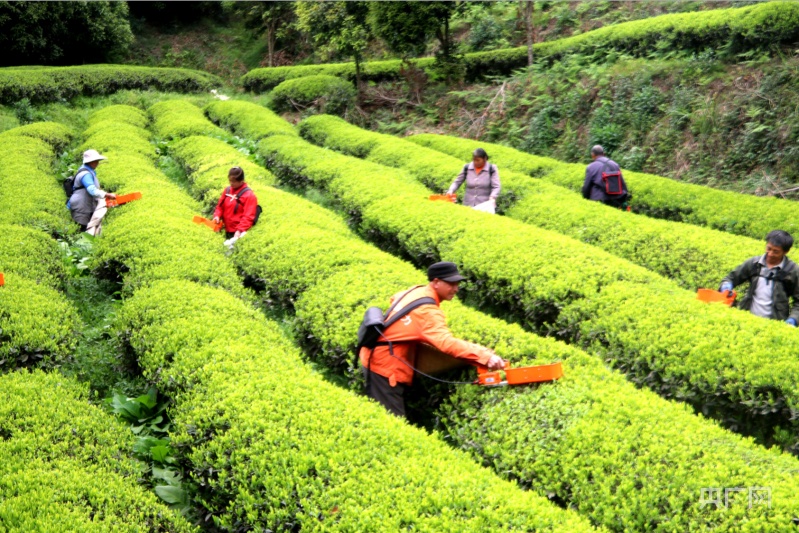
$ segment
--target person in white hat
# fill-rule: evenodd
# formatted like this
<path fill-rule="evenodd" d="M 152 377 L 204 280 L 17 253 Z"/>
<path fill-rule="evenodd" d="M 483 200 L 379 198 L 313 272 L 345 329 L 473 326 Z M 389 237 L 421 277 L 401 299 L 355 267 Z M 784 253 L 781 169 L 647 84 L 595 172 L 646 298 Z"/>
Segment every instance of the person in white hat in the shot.
<path fill-rule="evenodd" d="M 75 175 L 72 185 L 72 194 L 67 204 L 74 221 L 81 226 L 81 230 L 95 236 L 99 235 L 101 231 L 101 222 L 107 211 L 105 198 L 116 198 L 115 194 L 106 192 L 101 189 L 96 173 L 96 169 L 100 161 L 108 159 L 93 148 L 83 153 L 83 164 Z"/>

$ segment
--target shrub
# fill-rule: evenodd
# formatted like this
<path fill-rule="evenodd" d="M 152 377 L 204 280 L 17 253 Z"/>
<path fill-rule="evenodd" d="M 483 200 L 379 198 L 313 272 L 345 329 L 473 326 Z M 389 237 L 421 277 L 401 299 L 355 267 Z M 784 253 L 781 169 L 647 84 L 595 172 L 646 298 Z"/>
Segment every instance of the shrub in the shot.
<path fill-rule="evenodd" d="M 141 465 L 130 459 L 128 452 L 133 443 L 133 436 L 128 428 L 89 402 L 86 387 L 58 373 L 16 372 L 0 376 L 0 436 L 0 511 L 5 529 L 16 531 L 124 531 L 181 532 L 196 531 L 187 521 L 158 501 L 155 496 L 138 485 Z"/>
<path fill-rule="evenodd" d="M 773 229 L 778 228 L 799 235 L 799 208 L 795 202 L 773 197 L 757 197 L 680 182 L 664 177 L 625 170 L 624 177 L 633 195 L 631 204 L 634 211 L 651 217 L 677 221 L 761 240 Z M 581 189 L 584 179 L 585 167 L 529 154 L 504 146 L 480 141 L 480 145 L 488 150 L 495 162 L 512 170 L 536 177 L 556 185 L 576 191 Z M 463 158 L 468 146 L 473 146 L 474 141 L 465 141 L 443 136 L 420 135 L 407 138 L 411 141 Z M 714 237 L 706 242 L 725 239 L 714 232 Z"/>
<path fill-rule="evenodd" d="M 141 247 L 124 282 L 135 289 L 117 314 L 113 330 L 137 358 L 145 376 L 174 397 L 172 444 L 184 451 L 191 476 L 200 488 L 197 500 L 220 529 L 243 529 L 352 531 L 412 528 L 433 531 L 496 530 L 593 531 L 586 521 L 477 467 L 468 457 L 406 425 L 377 406 L 328 383 L 302 362 L 291 341 L 281 335 L 280 327 L 222 288 L 214 287 L 214 279 L 200 279 L 204 286 L 191 281 L 199 264 L 213 264 L 231 290 L 239 281 L 233 265 L 223 257 L 218 237 L 184 218 L 180 229 L 171 214 L 181 216 L 195 202 L 174 190 L 164 176 L 138 154 L 118 151 L 115 159 L 140 160 L 139 166 L 115 168 L 111 179 L 151 191 L 159 181 L 164 193 L 145 197 L 129 206 L 155 204 L 160 211 L 126 209 L 110 220 L 103 242 L 112 234 Z M 129 254 L 122 240 L 109 244 L 107 256 L 117 249 L 120 258 Z M 192 239 L 191 226 L 196 227 L 204 239 Z M 277 367 L 291 375 L 291 381 L 273 370 Z M 365 489 L 376 485 L 383 489 L 377 492 Z M 235 327 L 224 326 L 233 319 Z M 179 261 L 190 261 L 186 268 Z"/>
<path fill-rule="evenodd" d="M 598 350 L 601 355 L 627 373 L 635 382 L 647 385 L 668 398 L 680 398 L 745 433 L 759 435 L 766 443 L 779 436 L 777 427 L 791 426 L 797 408 L 794 379 L 784 369 L 792 364 L 796 331 L 778 322 L 764 320 L 742 311 L 703 304 L 691 293 L 646 270 L 564 236 L 501 217 L 492 217 L 453 205 L 429 204 L 423 200 L 430 193 L 418 184 L 409 183 L 407 173 L 332 153 L 287 136 L 260 143 L 259 149 L 276 174 L 297 184 L 311 183 L 330 191 L 358 224 L 360 231 L 425 265 L 437 260 L 455 261 L 474 282 L 467 290 L 480 304 L 495 305 L 515 314 L 527 327 L 545 333 L 555 332 L 579 345 Z M 620 281 L 644 305 L 620 307 L 616 305 L 603 306 L 604 316 L 598 317 L 593 309 L 597 302 L 615 302 Z M 642 342 L 644 329 L 663 339 L 660 343 Z M 569 250 L 569 269 L 557 268 L 564 249 Z M 673 334 L 664 335 L 661 325 L 668 323 Z"/>
<path fill-rule="evenodd" d="M 141 67 L 124 65 L 84 65 L 75 67 L 8 68 L 0 69 L 0 104 L 10 104 L 26 97 L 35 103 L 49 102 L 73 98 L 77 96 L 99 96 L 130 89 L 153 90 L 168 92 L 197 92 L 206 91 L 221 83 L 219 79 L 205 72 L 174 68 Z"/>
<path fill-rule="evenodd" d="M 226 136 L 226 132 L 210 123 L 203 115 L 200 109 L 189 102 L 182 100 L 169 100 L 155 104 L 149 108 L 149 112 L 153 117 L 153 128 L 158 136 L 166 139 L 179 138 L 194 135 L 203 135 Z"/>
<path fill-rule="evenodd" d="M 318 144 L 381 164 L 402 169 L 435 191 L 446 190 L 476 147 L 483 146 L 498 165 L 503 190 L 497 206 L 509 217 L 566 235 L 595 246 L 674 280 L 689 290 L 705 287 L 716 287 L 722 278 L 745 259 L 762 252 L 763 242 L 684 224 L 649 219 L 590 202 L 564 188 L 531 177 L 554 172 L 562 166 L 583 176 L 585 167 L 563 164 L 551 159 L 532 156 L 497 145 L 438 135 L 418 135 L 406 140 L 361 129 L 335 117 L 315 116 L 300 123 L 299 130 L 303 136 Z M 503 166 L 506 160 L 510 170 Z"/>
<path fill-rule="evenodd" d="M 335 76 L 327 75 L 313 75 L 284 81 L 274 88 L 272 92 L 273 102 L 278 111 L 297 109 L 301 110 L 310 107 L 314 107 L 323 113 L 342 114 L 355 103 L 356 91 L 352 83 Z"/>
<path fill-rule="evenodd" d="M 229 100 L 210 103 L 205 109 L 205 112 L 212 121 L 238 135 L 244 135 L 256 140 L 275 135 L 297 135 L 295 129 L 283 119 L 271 111 L 258 105 L 242 101 Z"/>
<path fill-rule="evenodd" d="M 531 334 L 454 302 L 446 304 L 446 314 L 455 334 L 492 347 L 518 365 L 564 360 L 567 375 L 556 384 L 495 390 L 461 386 L 436 414 L 443 425 L 444 437 L 522 485 L 545 491 L 611 529 L 684 530 L 695 524 L 722 530 L 735 527 L 744 519 L 754 526 L 789 530 L 794 504 L 790 502 L 780 516 L 760 514 L 765 509 L 745 510 L 743 505 L 727 510 L 733 514 L 709 513 L 701 508 L 697 495 L 703 487 L 720 485 L 749 486 L 757 480 L 791 498 L 794 481 L 789 473 L 796 459 L 772 454 L 691 414 L 685 406 L 666 401 L 625 381 L 619 374 L 608 371 L 600 361 L 572 347 Z M 372 305 L 384 306 L 389 294 L 424 281 L 422 275 L 409 265 L 357 239 L 339 216 L 283 191 L 265 189 L 258 199 L 264 207 L 262 222 L 239 243 L 232 257 L 241 271 L 265 285 L 264 300 L 277 299 L 296 310 L 297 336 L 307 345 L 316 360 L 345 374 L 351 363 L 354 337 L 363 308 Z M 343 157 L 311 147 L 286 135 L 265 140 L 278 175 L 297 178 L 306 172 L 332 170 Z M 220 141 L 192 137 L 172 145 L 178 159 L 188 168 L 190 183 L 206 183 L 211 175 L 199 170 L 211 156 L 223 168 L 236 159 L 236 150 Z M 348 166 L 357 176 L 366 168 L 349 159 Z M 216 174 L 220 187 L 224 182 L 223 176 Z M 375 174 L 364 174 L 365 179 L 374 179 Z"/>

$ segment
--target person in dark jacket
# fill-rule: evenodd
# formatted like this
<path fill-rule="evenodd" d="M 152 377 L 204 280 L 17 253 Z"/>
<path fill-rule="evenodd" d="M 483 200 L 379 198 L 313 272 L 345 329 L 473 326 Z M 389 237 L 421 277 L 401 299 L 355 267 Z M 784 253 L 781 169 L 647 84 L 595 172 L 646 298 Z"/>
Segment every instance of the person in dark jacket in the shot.
<path fill-rule="evenodd" d="M 761 317 L 784 321 L 796 327 L 799 322 L 799 270 L 796 264 L 786 256 L 793 244 L 793 237 L 783 230 L 774 230 L 767 235 L 765 255 L 751 258 L 738 267 L 723 279 L 719 288 L 720 292 L 732 291 L 736 286 L 749 281 L 750 285 L 738 307 Z M 789 299 L 793 299 L 793 305 L 790 305 Z"/>
<path fill-rule="evenodd" d="M 629 194 L 621 174 L 621 170 L 618 164 L 614 161 L 606 157 L 603 147 L 599 145 L 595 145 L 591 150 L 591 157 L 593 162 L 587 166 L 585 180 L 582 189 L 582 194 L 583 198 L 594 201 L 599 201 L 612 207 L 623 208 L 628 198 Z M 617 173 L 623 192 L 620 194 L 608 194 L 606 179 L 603 178 L 603 173 L 613 175 Z"/>
<path fill-rule="evenodd" d="M 464 167 L 446 192 L 453 195 L 465 181 L 466 189 L 463 200 L 463 205 L 473 207 L 487 203 L 491 209 L 481 208 L 490 212 L 494 211 L 496 204 L 496 200 L 500 193 L 501 187 L 499 173 L 496 166 L 488 162 L 489 156 L 483 148 L 477 148 L 473 153 L 473 160 Z"/>
<path fill-rule="evenodd" d="M 107 211 L 105 198 L 115 199 L 117 195 L 101 190 L 96 171 L 100 161 L 108 159 L 95 150 L 89 149 L 83 153 L 83 163 L 73 179 L 73 192 L 67 203 L 67 207 L 70 211 L 73 219 L 81 227 L 81 231 L 86 232 L 97 237 L 101 231 L 101 222 Z"/>
<path fill-rule="evenodd" d="M 214 211 L 213 218 L 214 223 L 224 222 L 227 240 L 226 245 L 230 247 L 250 229 L 254 223 L 256 216 L 258 203 L 255 194 L 244 181 L 244 171 L 239 167 L 232 167 L 229 172 L 228 178 L 230 186 L 225 188 Z"/>

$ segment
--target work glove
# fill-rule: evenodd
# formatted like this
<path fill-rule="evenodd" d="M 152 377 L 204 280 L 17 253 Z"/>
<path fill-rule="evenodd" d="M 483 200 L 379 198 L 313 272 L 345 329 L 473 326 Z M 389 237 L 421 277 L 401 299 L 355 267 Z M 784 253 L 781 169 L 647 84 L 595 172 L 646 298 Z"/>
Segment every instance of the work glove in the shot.
<path fill-rule="evenodd" d="M 733 286 L 731 282 L 724 282 L 721 284 L 720 291 L 718 291 L 723 293 L 726 292 L 731 291 L 733 290 Z"/>
<path fill-rule="evenodd" d="M 790 318 L 789 318 L 785 321 L 788 325 L 789 324 L 794 327 L 797 327 L 797 320 L 792 317 Z"/>

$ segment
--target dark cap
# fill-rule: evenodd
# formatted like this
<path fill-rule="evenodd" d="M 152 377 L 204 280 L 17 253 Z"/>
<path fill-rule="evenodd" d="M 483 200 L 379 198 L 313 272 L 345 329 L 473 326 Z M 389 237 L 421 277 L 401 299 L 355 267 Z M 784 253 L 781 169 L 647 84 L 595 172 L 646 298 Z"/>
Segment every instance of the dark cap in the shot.
<path fill-rule="evenodd" d="M 460 275 L 456 264 L 449 262 L 439 262 L 432 265 L 428 268 L 428 280 L 432 281 L 436 279 L 452 283 L 465 280 L 466 278 Z"/>

